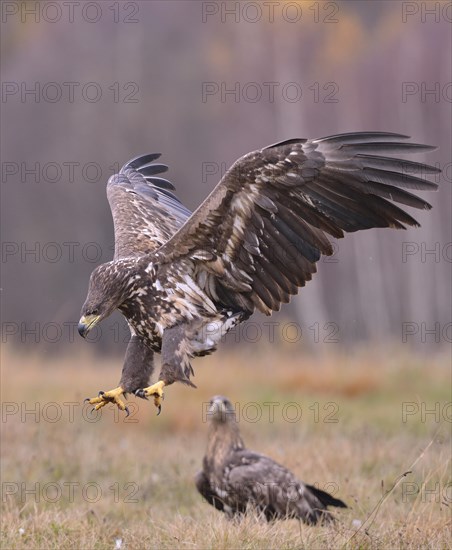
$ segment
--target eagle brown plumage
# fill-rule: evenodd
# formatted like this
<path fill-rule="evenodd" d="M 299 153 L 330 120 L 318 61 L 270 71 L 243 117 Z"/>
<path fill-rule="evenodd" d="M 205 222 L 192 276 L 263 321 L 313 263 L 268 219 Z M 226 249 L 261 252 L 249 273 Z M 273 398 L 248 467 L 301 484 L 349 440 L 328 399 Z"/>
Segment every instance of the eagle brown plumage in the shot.
<path fill-rule="evenodd" d="M 346 508 L 346 504 L 328 493 L 298 480 L 288 469 L 269 458 L 246 448 L 240 434 L 233 405 L 226 397 L 216 396 L 211 399 L 208 414 L 210 424 L 206 454 L 203 460 L 203 469 L 196 476 L 196 487 L 207 502 L 230 517 L 238 516 L 250 510 L 254 510 L 262 514 L 268 520 L 297 518 L 309 524 L 315 524 L 320 521 L 331 521 L 333 517 L 326 507 L 331 506 Z"/>
<path fill-rule="evenodd" d="M 405 228 L 419 223 L 396 204 L 428 210 L 431 205 L 406 189 L 433 190 L 438 186 L 422 176 L 439 173 L 440 169 L 422 163 L 398 159 L 394 155 L 431 151 L 434 147 L 407 142 L 408 136 L 379 132 L 360 132 L 315 139 L 291 139 L 247 154 L 235 162 L 204 202 L 191 214 L 175 196 L 171 182 L 155 175 L 167 170 L 165 165 L 153 163 L 160 155 L 153 154 L 133 159 L 108 181 L 107 192 L 115 227 L 115 252 L 113 260 L 96 268 L 92 274 L 79 328 L 83 336 L 97 323 L 119 308 L 131 327 L 132 334 L 119 387 L 90 400 L 98 408 L 111 401 L 125 410 L 122 394 L 130 391 L 143 398 L 153 395 L 159 410 L 164 386 L 179 381 L 192 385 L 190 358 L 211 353 L 226 332 L 258 310 L 268 315 L 275 311 L 311 279 L 320 256 L 334 253 L 329 237 L 342 238 L 344 233 L 377 227 Z M 153 370 L 154 351 L 163 354 L 159 382 L 146 388 Z"/>

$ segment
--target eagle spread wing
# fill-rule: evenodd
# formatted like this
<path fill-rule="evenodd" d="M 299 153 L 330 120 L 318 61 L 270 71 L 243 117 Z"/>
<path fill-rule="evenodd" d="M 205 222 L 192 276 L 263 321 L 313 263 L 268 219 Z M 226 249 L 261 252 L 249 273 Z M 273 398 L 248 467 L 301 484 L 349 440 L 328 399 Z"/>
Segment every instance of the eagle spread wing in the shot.
<path fill-rule="evenodd" d="M 420 176 L 441 172 L 438 168 L 420 163 L 384 156 L 429 151 L 435 147 L 404 142 L 409 136 L 389 133 L 369 132 L 344 134 L 311 140 L 291 139 L 247 154 L 234 163 L 210 195 L 156 254 L 159 262 L 169 264 L 176 271 L 181 269 L 178 263 L 188 259 L 194 263 L 197 283 L 214 302 L 251 313 L 256 308 L 267 314 L 277 310 L 311 278 L 321 254 L 330 255 L 334 252 L 327 234 L 339 239 L 349 232 L 376 227 L 402 228 L 419 224 L 394 202 L 420 209 L 430 209 L 430 204 L 405 189 L 429 190 L 436 189 L 437 185 Z"/>
<path fill-rule="evenodd" d="M 191 212 L 183 206 L 177 197 L 171 192 L 175 188 L 169 181 L 156 175 L 167 171 L 168 167 L 163 164 L 152 163 L 161 156 L 157 153 L 137 157 L 124 165 L 119 172 L 110 178 L 107 185 L 107 195 L 113 217 L 115 234 L 115 260 L 126 257 L 141 257 L 160 247 L 177 231 L 190 216 Z"/>
<path fill-rule="evenodd" d="M 250 508 L 256 509 L 264 514 L 267 520 L 291 518 L 299 518 L 307 523 L 316 524 L 320 519 L 331 520 L 333 516 L 327 511 L 327 506 L 346 507 L 344 502 L 313 486 L 305 484 L 296 478 L 291 471 L 267 457 L 246 449 L 239 433 L 233 407 L 230 401 L 222 396 L 215 396 L 211 401 L 209 415 L 211 424 L 206 455 L 203 462 L 203 470 L 195 477 L 198 490 L 211 505 L 231 516 L 244 513 Z"/>

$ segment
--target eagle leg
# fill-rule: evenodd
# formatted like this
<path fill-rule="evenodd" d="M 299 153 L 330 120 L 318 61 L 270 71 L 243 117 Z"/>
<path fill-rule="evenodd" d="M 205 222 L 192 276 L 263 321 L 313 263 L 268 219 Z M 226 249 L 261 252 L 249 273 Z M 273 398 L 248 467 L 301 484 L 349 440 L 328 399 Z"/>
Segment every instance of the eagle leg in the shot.
<path fill-rule="evenodd" d="M 153 352 L 141 338 L 133 333 L 127 348 L 121 379 L 118 387 L 110 391 L 106 392 L 100 391 L 98 397 L 84 400 L 95 406 L 94 409 L 98 410 L 108 403 L 113 403 L 121 410 L 125 411 L 127 416 L 129 416 L 129 410 L 121 398 L 122 394 L 134 393 L 136 389 L 149 385 L 149 379 L 154 369 L 153 356 Z"/>
<path fill-rule="evenodd" d="M 154 369 L 153 352 L 148 346 L 144 340 L 133 334 L 127 348 L 125 358 L 122 374 L 119 384 L 123 389 L 124 393 L 134 393 L 138 389 L 143 388 L 148 386 L 150 382 L 150 378 Z"/>
<path fill-rule="evenodd" d="M 135 395 L 142 398 L 146 399 L 151 396 L 155 397 L 154 398 L 154 403 L 158 410 L 157 415 L 159 415 L 161 411 L 161 405 L 164 398 L 164 394 L 163 389 L 166 384 L 163 380 L 159 380 L 159 381 L 152 385 L 146 388 L 136 390 Z"/>
<path fill-rule="evenodd" d="M 154 397 L 154 403 L 158 410 L 158 415 L 160 414 L 163 397 L 164 397 L 163 388 L 177 381 L 181 382 L 190 386 L 196 387 L 188 378 L 193 371 L 189 362 L 187 331 L 188 326 L 185 322 L 179 325 L 165 329 L 162 338 L 162 367 L 159 377 L 159 381 L 152 385 L 135 391 L 135 395 L 142 398 Z"/>
<path fill-rule="evenodd" d="M 84 399 L 86 400 L 84 401 L 94 405 L 94 410 L 98 410 L 105 406 L 106 404 L 111 403 L 115 404 L 119 409 L 126 412 L 126 416 L 129 416 L 129 410 L 128 408 L 120 397 L 124 394 L 124 390 L 120 385 L 118 387 L 112 390 L 106 392 L 102 391 L 99 392 L 98 397 Z"/>

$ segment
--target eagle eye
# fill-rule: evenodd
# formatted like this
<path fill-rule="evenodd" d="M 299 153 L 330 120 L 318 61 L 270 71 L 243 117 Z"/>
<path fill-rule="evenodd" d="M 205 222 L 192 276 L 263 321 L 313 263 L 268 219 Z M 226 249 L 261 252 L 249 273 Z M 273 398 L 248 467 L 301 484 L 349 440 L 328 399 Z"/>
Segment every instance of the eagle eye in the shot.
<path fill-rule="evenodd" d="M 98 310 L 97 308 L 92 310 L 88 312 L 87 311 L 87 315 L 96 315 L 98 314 Z"/>

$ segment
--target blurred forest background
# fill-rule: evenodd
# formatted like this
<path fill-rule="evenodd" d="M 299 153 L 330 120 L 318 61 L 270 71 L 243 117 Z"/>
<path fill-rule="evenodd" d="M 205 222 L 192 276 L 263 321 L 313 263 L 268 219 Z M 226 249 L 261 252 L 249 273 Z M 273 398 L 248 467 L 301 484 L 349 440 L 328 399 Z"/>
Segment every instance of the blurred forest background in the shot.
<path fill-rule="evenodd" d="M 113 228 L 105 191 L 106 181 L 116 168 L 139 153 L 160 152 L 181 200 L 192 210 L 204 199 L 231 163 L 245 152 L 291 137 L 317 137 L 351 131 L 373 130 L 398 132 L 412 136 L 415 142 L 439 145 L 439 150 L 415 158 L 441 167 L 446 171 L 436 179 L 440 192 L 422 196 L 434 205 L 431 212 L 412 212 L 423 227 L 406 231 L 373 230 L 341 239 L 334 257 L 319 262 L 319 272 L 294 301 L 274 317 L 277 338 L 292 342 L 299 337 L 295 322 L 302 331 L 301 341 L 307 348 L 321 349 L 323 345 L 389 341 L 426 350 L 451 342 L 451 79 L 451 29 L 448 2 L 371 2 L 367 1 L 239 2 L 161 1 L 107 2 L 56 3 L 52 2 L 2 2 L 1 72 L 2 88 L 2 313 L 3 343 L 41 345 L 50 350 L 83 344 L 74 332 L 92 268 L 112 258 Z M 104 323 L 101 341 L 92 348 L 117 350 L 125 330 L 119 317 Z M 271 337 L 268 325 L 259 325 L 231 338 L 231 342 Z M 258 317 L 253 322 L 269 321 Z"/>

